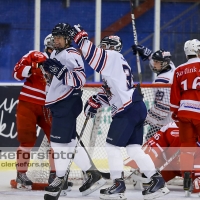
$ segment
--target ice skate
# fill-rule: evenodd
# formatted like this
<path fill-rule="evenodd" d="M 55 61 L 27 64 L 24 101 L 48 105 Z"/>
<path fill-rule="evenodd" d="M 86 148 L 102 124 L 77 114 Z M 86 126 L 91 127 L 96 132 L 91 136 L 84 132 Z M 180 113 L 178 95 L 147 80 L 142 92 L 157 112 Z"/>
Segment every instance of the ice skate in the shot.
<path fill-rule="evenodd" d="M 56 177 L 56 172 L 50 172 L 48 181 L 49 185 L 53 182 Z M 71 191 L 72 189 L 73 183 L 68 181 L 68 185 L 67 192 Z"/>
<path fill-rule="evenodd" d="M 152 199 L 160 197 L 165 195 L 169 193 L 170 192 L 168 188 L 166 187 L 165 182 L 161 174 L 159 173 L 161 172 L 158 172 L 152 176 L 151 179 L 150 185 L 145 188 L 142 192 L 144 199 Z"/>
<path fill-rule="evenodd" d="M 56 196 L 59 191 L 62 184 L 64 180 L 63 178 L 56 177 L 54 180 L 49 186 L 45 187 L 45 191 L 49 192 L 47 193 L 54 196 Z M 66 181 L 62 190 L 60 196 L 66 196 L 67 194 L 68 188 L 73 186 L 73 185 L 70 181 L 70 185 L 68 185 L 68 181 Z"/>
<path fill-rule="evenodd" d="M 80 192 L 82 192 L 82 195 L 85 196 L 89 194 L 90 194 L 98 189 L 103 186 L 106 182 L 102 177 L 100 173 L 98 171 L 94 170 L 90 170 L 86 171 L 88 179 L 85 182 L 79 189 Z"/>
<path fill-rule="evenodd" d="M 16 180 L 17 184 L 17 189 L 30 190 L 32 189 L 32 186 L 33 182 L 27 177 L 26 173 L 17 172 L 17 176 Z"/>
<path fill-rule="evenodd" d="M 114 180 L 114 185 L 110 187 L 103 189 L 100 190 L 100 199 L 107 200 L 115 200 L 119 199 L 121 200 L 125 200 L 127 199 L 124 195 L 126 188 L 124 180 L 121 178 L 117 179 Z"/>
<path fill-rule="evenodd" d="M 189 172 L 184 172 L 184 175 L 183 188 L 185 192 L 185 196 L 187 197 L 191 195 L 192 189 L 192 182 L 191 173 Z"/>

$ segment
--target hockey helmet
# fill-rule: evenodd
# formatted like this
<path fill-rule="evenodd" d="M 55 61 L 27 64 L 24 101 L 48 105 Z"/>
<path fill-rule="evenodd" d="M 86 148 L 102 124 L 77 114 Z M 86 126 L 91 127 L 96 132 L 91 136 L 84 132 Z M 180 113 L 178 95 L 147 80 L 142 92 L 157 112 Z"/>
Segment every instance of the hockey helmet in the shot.
<path fill-rule="evenodd" d="M 200 54 L 200 41 L 196 39 L 192 39 L 194 40 L 189 40 L 185 42 L 184 47 L 184 49 L 186 57 L 190 56 L 188 55 L 192 55 L 199 56 Z"/>
<path fill-rule="evenodd" d="M 107 36 L 102 39 L 100 43 L 99 47 L 105 46 L 105 49 L 108 50 L 109 50 L 112 46 L 114 50 L 120 52 L 122 48 L 122 41 L 120 37 L 113 35 L 109 36 Z"/>
<path fill-rule="evenodd" d="M 54 39 L 52 35 L 53 34 L 50 34 L 46 36 L 44 40 L 45 51 L 48 47 L 49 48 L 53 50 L 54 48 Z"/>
<path fill-rule="evenodd" d="M 155 73 L 159 73 L 160 72 L 164 69 L 169 65 L 171 60 L 171 56 L 170 52 L 166 51 L 165 51 L 161 49 L 162 50 L 159 50 L 153 53 L 151 58 L 150 65 L 151 70 Z M 154 66 L 153 61 L 155 61 L 153 60 L 158 61 L 161 63 L 161 69 L 159 70 L 154 68 Z"/>
<path fill-rule="evenodd" d="M 59 23 L 53 28 L 52 32 L 52 36 L 63 36 L 66 41 L 66 46 L 70 46 L 71 42 L 70 36 L 69 35 L 69 31 L 71 28 L 71 26 L 67 23 Z M 55 47 L 54 48 L 59 51 L 63 50 L 65 48 L 57 47 L 56 46 L 55 42 L 54 45 Z"/>

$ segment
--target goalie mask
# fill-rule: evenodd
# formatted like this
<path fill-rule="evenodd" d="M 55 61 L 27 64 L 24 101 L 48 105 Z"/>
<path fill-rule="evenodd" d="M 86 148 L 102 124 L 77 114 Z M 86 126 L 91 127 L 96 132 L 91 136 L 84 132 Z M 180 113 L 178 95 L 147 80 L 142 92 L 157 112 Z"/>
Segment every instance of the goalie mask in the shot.
<path fill-rule="evenodd" d="M 65 23 L 60 23 L 58 24 L 54 27 L 52 31 L 52 35 L 54 38 L 54 47 L 55 49 L 60 51 L 66 48 L 71 45 L 71 40 L 68 33 L 69 33 L 69 31 L 71 27 L 69 24 Z M 65 47 L 60 44 L 57 44 L 55 40 L 56 35 L 58 37 L 63 37 L 65 40 Z"/>
<path fill-rule="evenodd" d="M 120 37 L 116 36 L 111 35 L 113 36 L 107 36 L 102 39 L 100 43 L 99 47 L 104 49 L 107 50 L 114 50 L 120 52 L 122 48 L 122 39 L 121 41 Z"/>
<path fill-rule="evenodd" d="M 54 39 L 52 35 L 53 34 L 49 34 L 49 36 L 48 34 L 44 40 L 45 51 L 48 47 L 49 48 L 53 50 L 54 48 Z"/>
<path fill-rule="evenodd" d="M 200 54 L 200 41 L 196 39 L 192 39 L 194 40 L 189 40 L 185 42 L 184 47 L 184 49 L 185 53 L 187 59 L 189 55 L 193 56 L 197 56 L 197 58 Z"/>
<path fill-rule="evenodd" d="M 153 72 L 158 74 L 162 71 L 168 66 L 169 66 L 171 60 L 171 56 L 170 52 L 162 50 L 157 50 L 159 51 L 154 52 L 152 55 L 150 62 L 150 67 Z M 158 65 L 159 63 L 159 67 Z"/>

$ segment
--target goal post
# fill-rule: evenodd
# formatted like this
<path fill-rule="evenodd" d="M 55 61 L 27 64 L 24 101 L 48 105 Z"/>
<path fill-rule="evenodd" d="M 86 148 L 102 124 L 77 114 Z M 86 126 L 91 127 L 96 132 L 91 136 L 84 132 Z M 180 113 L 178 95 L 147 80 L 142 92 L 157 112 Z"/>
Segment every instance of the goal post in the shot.
<path fill-rule="evenodd" d="M 108 162 L 107 155 L 105 148 L 106 138 L 112 119 L 111 114 L 111 110 L 110 106 L 105 108 L 99 108 L 95 118 L 89 120 L 81 140 L 94 163 L 99 171 L 105 172 L 109 172 Z M 47 183 L 49 175 L 49 167 L 44 167 L 44 163 L 48 163 L 48 159 L 39 159 L 37 155 L 42 152 L 44 153 L 49 150 L 49 145 L 45 136 L 38 151 L 34 159 L 30 162 L 38 163 L 37 167 L 29 167 L 29 170 L 27 174 L 34 183 Z M 169 104 L 170 92 L 171 84 L 141 84 L 141 89 L 144 97 L 144 101 L 148 110 L 154 105 L 155 101 L 155 95 L 157 91 L 162 91 L 160 92 L 166 93 L 167 96 L 165 104 Z M 101 87 L 101 84 L 98 83 L 94 84 L 86 84 L 83 88 L 83 96 L 82 94 L 83 106 L 84 106 L 89 97 L 97 93 L 99 87 Z M 75 183 L 80 184 L 83 178 L 81 169 L 79 168 L 73 163 L 70 172 L 69 176 L 69 180 Z M 83 111 L 82 112 L 77 119 L 77 133 L 80 134 L 81 129 L 86 118 Z M 125 148 L 121 148 L 121 153 L 124 160 L 128 157 Z M 125 177 L 129 176 L 131 168 L 127 167 L 124 167 Z M 144 137 L 149 128 L 147 124 L 144 128 Z M 154 133 L 152 131 L 152 136 Z"/>

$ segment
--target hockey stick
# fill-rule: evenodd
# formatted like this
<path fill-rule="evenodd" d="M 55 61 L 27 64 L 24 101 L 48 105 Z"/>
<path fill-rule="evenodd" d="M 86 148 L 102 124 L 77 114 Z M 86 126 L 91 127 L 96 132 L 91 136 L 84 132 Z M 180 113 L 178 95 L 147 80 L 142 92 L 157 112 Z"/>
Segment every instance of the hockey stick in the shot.
<path fill-rule="evenodd" d="M 159 169 L 159 171 L 161 171 L 168 165 L 180 154 L 180 150 L 177 151 L 177 152 L 170 157 L 171 158 L 167 160 Z M 133 180 L 143 182 L 141 183 L 146 183 L 150 182 L 150 179 L 141 177 L 135 174 L 134 175 L 135 170 L 130 176 L 129 174 L 129 177 L 132 176 Z"/>
<path fill-rule="evenodd" d="M 80 140 L 80 143 L 81 145 L 84 149 L 87 154 L 93 168 L 99 172 L 102 176 L 102 177 L 106 179 L 110 179 L 110 173 L 102 172 L 97 169 L 90 156 L 85 147 L 83 143 L 80 139 L 80 136 L 79 136 L 77 132 L 76 135 L 78 139 L 79 140 Z"/>
<path fill-rule="evenodd" d="M 130 0 L 131 10 L 131 15 L 132 23 L 133 33 L 134 41 L 135 45 L 138 45 L 137 34 L 135 23 L 134 11 L 133 0 Z M 138 74 L 140 83 L 142 83 L 142 77 L 141 68 L 139 54 L 137 51 L 136 55 L 136 59 L 138 71 Z"/>
<path fill-rule="evenodd" d="M 58 199 L 67 179 L 70 172 L 70 169 L 73 162 L 77 147 L 83 135 L 85 128 L 90 117 L 89 114 L 86 118 L 81 131 L 79 138 L 74 149 L 73 155 L 69 162 L 68 167 L 65 174 L 64 178 L 62 182 L 62 184 L 56 196 L 53 196 L 49 194 L 45 194 L 44 196 L 44 200 L 58 200 Z"/>

